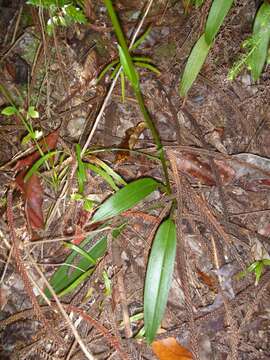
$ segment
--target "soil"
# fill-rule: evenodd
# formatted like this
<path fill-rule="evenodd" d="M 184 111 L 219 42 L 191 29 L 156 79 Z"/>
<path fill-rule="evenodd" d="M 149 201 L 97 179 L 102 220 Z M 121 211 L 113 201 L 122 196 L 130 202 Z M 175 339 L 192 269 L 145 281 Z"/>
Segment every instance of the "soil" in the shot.
<path fill-rule="evenodd" d="M 144 21 L 142 34 L 151 24 L 151 31 L 135 54 L 150 57 L 159 70 L 160 76 L 144 68 L 139 69 L 141 87 L 147 108 L 160 135 L 167 159 L 172 194 L 166 194 L 161 187 L 137 205 L 104 223 L 90 222 L 97 207 L 123 185 L 108 175 L 108 167 L 128 183 L 140 178 L 150 177 L 162 182 L 164 178 L 151 133 L 144 124 L 142 115 L 131 87 L 126 80 L 124 101 L 119 79 L 110 97 L 106 99 L 112 80 L 109 73 L 97 84 L 96 79 L 106 65 L 117 58 L 117 42 L 103 2 L 86 0 L 84 8 L 89 23 L 56 28 L 50 37 L 46 32 L 47 11 L 18 0 L 8 1 L 1 0 L 0 5 L 0 72 L 0 110 L 15 104 L 20 111 L 8 116 L 0 115 L 0 307 L 0 359 L 57 359 L 74 360 L 87 359 L 69 323 L 73 323 L 76 332 L 95 359 L 176 359 L 167 350 L 161 355 L 154 352 L 154 347 L 147 344 L 143 335 L 143 302 L 145 278 L 149 256 L 157 228 L 170 215 L 177 225 L 177 248 L 172 282 L 165 313 L 154 341 L 172 337 L 191 353 L 188 357 L 178 355 L 177 359 L 226 360 L 265 360 L 270 358 L 270 273 L 268 269 L 270 245 L 270 119 L 269 115 L 270 87 L 269 64 L 265 68 L 259 81 L 254 84 L 248 70 L 244 70 L 232 81 L 228 79 L 228 72 L 242 51 L 241 44 L 251 34 L 253 19 L 259 3 L 248 0 L 236 1 L 225 21 L 198 77 L 185 99 L 179 98 L 179 82 L 191 49 L 203 30 L 210 2 L 206 0 L 201 7 L 184 9 L 184 1 L 155 1 Z M 62 305 L 62 313 L 47 287 L 57 269 L 62 269 L 68 279 L 85 258 L 74 250 L 76 245 L 88 251 L 94 246 L 100 248 L 103 238 L 107 245 L 94 265 L 83 269 L 89 274 L 65 295 L 61 282 L 55 290 Z M 145 9 L 145 1 L 114 1 L 126 37 L 131 38 Z M 36 149 L 37 143 L 43 152 L 54 151 L 27 182 L 23 177 L 41 156 Z M 82 159 L 88 164 L 82 192 L 80 188 L 78 150 L 88 143 Z M 40 140 L 32 141 L 22 119 L 26 120 L 43 135 Z M 260 278 L 256 281 L 254 272 L 245 271 L 249 266 L 266 259 Z M 76 255 L 74 262 L 63 267 L 73 249 Z M 39 113 L 29 118 L 30 105 Z M 69 315 L 69 322 L 63 316 L 63 310 Z"/>

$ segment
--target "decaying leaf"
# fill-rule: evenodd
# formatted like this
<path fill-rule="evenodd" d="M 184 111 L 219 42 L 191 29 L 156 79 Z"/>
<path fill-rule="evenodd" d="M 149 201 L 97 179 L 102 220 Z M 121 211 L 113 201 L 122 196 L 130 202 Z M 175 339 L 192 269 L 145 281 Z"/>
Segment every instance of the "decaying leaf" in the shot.
<path fill-rule="evenodd" d="M 39 229 L 43 228 L 44 224 L 43 214 L 42 210 L 43 198 L 43 190 L 41 185 L 40 180 L 37 174 L 33 174 L 27 182 L 24 182 L 24 177 L 27 171 L 22 171 L 17 175 L 15 180 L 18 187 L 22 193 L 24 198 L 25 204 L 25 211 L 27 220 L 29 224 L 32 229 Z"/>
<path fill-rule="evenodd" d="M 41 156 L 39 152 L 35 150 L 35 152 L 24 158 L 19 160 L 15 165 L 15 169 L 20 171 L 15 178 L 15 182 L 17 186 L 22 193 L 25 203 L 25 210 L 27 221 L 29 225 L 32 229 L 42 229 L 44 226 L 44 221 L 42 209 L 43 199 L 43 191 L 40 180 L 37 174 L 35 172 L 26 182 L 24 179 L 29 167 L 35 163 Z M 45 152 L 52 150 L 56 147 L 57 142 L 59 134 L 59 130 L 56 130 L 39 142 L 41 149 Z"/>
<path fill-rule="evenodd" d="M 177 159 L 177 164 L 181 172 L 183 172 L 187 174 L 201 183 L 207 185 L 211 186 L 216 185 L 216 180 L 208 161 L 203 161 L 199 156 L 189 153 L 179 153 Z M 228 165 L 223 161 L 218 161 L 214 160 L 217 170 L 219 173 L 222 184 L 227 184 L 233 179 L 235 172 L 233 168 L 229 165 Z"/>
<path fill-rule="evenodd" d="M 126 130 L 124 139 L 122 141 L 119 146 L 120 148 L 124 148 L 132 150 L 135 146 L 137 142 L 139 137 L 142 133 L 145 130 L 146 126 L 144 122 L 139 122 L 137 125 Z M 118 152 L 116 158 L 116 162 L 117 164 L 121 163 L 125 161 L 129 158 L 129 152 L 127 151 L 120 151 L 122 152 Z"/>
<path fill-rule="evenodd" d="M 152 349 L 156 356 L 161 360 L 192 360 L 192 355 L 190 351 L 183 347 L 177 342 L 175 338 L 171 337 L 157 341 L 152 342 Z"/>

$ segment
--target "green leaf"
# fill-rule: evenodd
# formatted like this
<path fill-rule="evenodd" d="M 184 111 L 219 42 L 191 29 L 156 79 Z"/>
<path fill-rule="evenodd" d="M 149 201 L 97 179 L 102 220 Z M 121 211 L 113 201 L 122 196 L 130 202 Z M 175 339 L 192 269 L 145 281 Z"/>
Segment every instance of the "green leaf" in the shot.
<path fill-rule="evenodd" d="M 85 166 L 102 177 L 112 188 L 113 190 L 118 191 L 119 189 L 114 182 L 110 175 L 105 171 L 99 167 L 95 165 L 87 163 L 85 163 Z"/>
<path fill-rule="evenodd" d="M 256 268 L 255 269 L 254 271 L 255 273 L 256 282 L 255 280 L 255 286 L 257 286 L 259 281 L 262 274 L 262 273 L 264 266 L 262 262 L 260 261 Z"/>
<path fill-rule="evenodd" d="M 265 64 L 267 57 L 269 43 L 270 37 L 270 3 L 264 2 L 259 9 L 255 18 L 253 29 L 253 35 L 257 40 L 257 45 L 250 58 L 248 63 L 251 69 L 251 74 L 254 81 L 256 81 L 259 79 Z"/>
<path fill-rule="evenodd" d="M 58 153 L 56 152 L 58 151 L 53 151 L 44 155 L 38 160 L 34 163 L 34 164 L 26 174 L 24 178 L 24 182 L 27 182 L 34 173 L 36 173 L 43 164 L 45 162 L 50 158 Z"/>
<path fill-rule="evenodd" d="M 27 116 L 34 119 L 39 118 L 39 112 L 35 110 L 34 106 L 29 106 L 27 113 Z"/>
<path fill-rule="evenodd" d="M 124 104 L 125 100 L 125 76 L 123 72 L 121 72 L 120 75 L 121 91 L 122 97 L 122 101 Z"/>
<path fill-rule="evenodd" d="M 83 206 L 84 210 L 91 212 L 92 211 L 94 206 L 94 202 L 91 199 L 85 198 L 83 202 Z"/>
<path fill-rule="evenodd" d="M 120 60 L 120 62 L 123 68 L 123 70 L 125 74 L 129 80 L 134 89 L 138 89 L 139 87 L 139 77 L 137 72 L 135 68 L 131 58 L 129 54 L 127 55 L 124 51 L 120 45 L 118 45 L 119 54 Z"/>
<path fill-rule="evenodd" d="M 207 56 L 211 46 L 206 43 L 204 33 L 196 43 L 192 50 L 190 54 L 186 65 L 184 71 L 180 84 L 180 96 L 185 97 L 200 71 Z"/>
<path fill-rule="evenodd" d="M 120 61 L 119 63 L 115 68 L 112 73 L 110 77 L 112 79 L 114 79 L 119 70 L 121 66 Z"/>
<path fill-rule="evenodd" d="M 124 179 L 109 166 L 103 161 L 100 159 L 96 157 L 94 161 L 94 163 L 95 163 L 99 166 L 105 171 L 114 179 L 117 184 L 121 185 L 125 185 L 127 184 Z M 91 162 L 91 159 L 90 160 Z"/>
<path fill-rule="evenodd" d="M 12 106 L 8 106 L 4 108 L 1 112 L 2 115 L 11 116 L 17 113 L 18 113 L 18 111 L 16 107 Z"/>
<path fill-rule="evenodd" d="M 106 296 L 110 296 L 112 293 L 111 281 L 108 275 L 107 271 L 103 271 L 102 275 L 105 287 L 105 294 Z"/>
<path fill-rule="evenodd" d="M 262 260 L 263 264 L 264 265 L 269 266 L 270 264 L 270 259 L 264 259 Z"/>
<path fill-rule="evenodd" d="M 75 148 L 76 152 L 76 156 L 78 164 L 77 175 L 78 182 L 79 186 L 79 193 L 83 193 L 84 189 L 84 183 L 86 182 L 87 178 L 85 169 L 85 165 L 82 160 L 81 157 L 81 148 L 80 144 L 76 144 Z"/>
<path fill-rule="evenodd" d="M 249 272 L 253 272 L 259 264 L 260 262 L 261 261 L 256 261 L 254 262 L 250 265 L 248 266 L 247 271 Z"/>
<path fill-rule="evenodd" d="M 108 198 L 99 208 L 94 215 L 92 219 L 93 222 L 97 222 L 102 221 L 120 214 L 124 211 L 128 210 L 146 197 L 161 185 L 155 180 L 151 178 L 143 178 L 134 181 L 128 184 L 124 187 Z"/>
<path fill-rule="evenodd" d="M 79 276 L 65 288 L 62 290 L 57 294 L 59 298 L 60 297 L 63 296 L 73 291 L 74 290 L 83 282 L 93 273 L 94 269 L 95 268 L 91 268 L 89 269 Z"/>
<path fill-rule="evenodd" d="M 145 32 L 137 39 L 131 48 L 130 51 L 132 51 L 138 48 L 143 41 L 147 38 L 150 33 L 152 29 L 152 28 L 150 25 Z"/>
<path fill-rule="evenodd" d="M 142 62 L 135 62 L 134 65 L 138 67 L 145 68 L 157 74 L 158 75 L 162 74 L 161 73 L 156 67 L 150 64 Z"/>
<path fill-rule="evenodd" d="M 95 259 L 83 249 L 79 246 L 72 243 L 65 242 L 64 245 L 66 247 L 72 250 L 73 250 L 84 257 L 89 261 L 89 266 L 92 265 L 96 265 L 96 259 Z"/>
<path fill-rule="evenodd" d="M 209 14 L 207 20 L 205 30 L 205 39 L 207 43 L 207 44 L 211 45 L 223 22 L 225 17 L 232 6 L 233 0 L 214 0 L 211 6 Z"/>
<path fill-rule="evenodd" d="M 94 266 L 89 264 L 89 259 L 85 259 L 84 255 L 76 265 L 79 269 L 75 269 L 69 274 L 70 267 L 74 262 L 78 254 L 74 249 L 71 254 L 67 258 L 64 265 L 61 265 L 57 271 L 55 272 L 50 280 L 50 283 L 57 294 L 67 288 L 77 280 L 86 271 L 87 271 Z M 107 249 L 107 237 L 104 237 L 100 240 L 87 252 L 90 256 L 90 257 L 96 261 L 106 253 Z M 81 248 L 85 247 L 94 237 L 94 235 L 89 235 L 81 244 Z M 45 294 L 50 298 L 51 296 L 50 291 L 46 288 Z"/>
<path fill-rule="evenodd" d="M 176 229 L 174 221 L 169 218 L 161 223 L 156 233 L 151 252 L 148 263 L 145 283 L 144 296 L 144 323 L 146 338 L 149 344 L 153 341 L 160 324 L 165 311 L 169 291 L 171 284 L 172 276 L 174 265 L 176 249 Z"/>
<path fill-rule="evenodd" d="M 96 83 L 100 82 L 100 81 L 105 75 L 109 70 L 117 64 L 119 63 L 119 59 L 117 59 L 111 62 L 106 66 L 105 67 L 98 76 Z"/>

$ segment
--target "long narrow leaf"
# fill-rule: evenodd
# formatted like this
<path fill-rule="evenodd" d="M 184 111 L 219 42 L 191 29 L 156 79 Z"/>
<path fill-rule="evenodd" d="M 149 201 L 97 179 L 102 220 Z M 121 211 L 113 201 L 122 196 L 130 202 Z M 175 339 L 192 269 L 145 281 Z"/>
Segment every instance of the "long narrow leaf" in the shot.
<path fill-rule="evenodd" d="M 113 190 L 117 191 L 120 189 L 117 186 L 114 182 L 112 178 L 107 172 L 95 165 L 87 163 L 85 163 L 85 166 L 102 177 L 112 188 Z"/>
<path fill-rule="evenodd" d="M 184 71 L 180 84 L 180 96 L 185 97 L 187 93 L 195 80 L 201 69 L 204 63 L 210 49 L 210 45 L 206 44 L 204 33 L 196 43 L 192 50 L 190 54 L 186 65 Z"/>
<path fill-rule="evenodd" d="M 208 45 L 211 45 L 223 22 L 225 17 L 232 6 L 233 0 L 214 0 L 211 6 L 209 14 L 207 20 L 205 30 L 205 39 Z"/>
<path fill-rule="evenodd" d="M 120 214 L 124 211 L 128 210 L 146 197 L 161 185 L 155 180 L 151 178 L 142 178 L 134 181 L 128 184 L 123 188 L 118 191 L 107 199 L 100 207 L 96 212 L 91 220 L 94 222 L 99 222 Z"/>
<path fill-rule="evenodd" d="M 164 314 L 171 282 L 174 265 L 176 249 L 176 230 L 175 223 L 170 218 L 161 223 L 156 234 L 153 244 L 148 264 L 145 283 L 144 298 L 144 323 L 146 338 L 149 343 L 153 341 Z"/>
<path fill-rule="evenodd" d="M 254 81 L 256 81 L 259 79 L 266 61 L 269 43 L 270 37 L 270 3 L 264 2 L 261 6 L 256 16 L 253 28 L 253 36 L 258 42 L 257 46 L 251 56 L 249 63 L 251 70 L 251 74 Z"/>
<path fill-rule="evenodd" d="M 80 144 L 76 144 L 75 148 L 76 152 L 76 157 L 78 164 L 77 175 L 79 186 L 79 192 L 82 193 L 83 193 L 84 189 L 84 184 L 87 178 L 85 168 L 85 166 L 81 158 L 81 148 Z"/>
<path fill-rule="evenodd" d="M 100 73 L 97 78 L 96 83 L 97 85 L 100 81 L 105 75 L 109 70 L 117 64 L 119 63 L 119 59 L 117 59 L 111 62 L 106 66 L 105 67 Z"/>
<path fill-rule="evenodd" d="M 152 28 L 150 25 L 145 32 L 137 39 L 133 45 L 130 50 L 134 50 L 139 47 L 142 42 L 146 39 L 150 32 Z"/>
<path fill-rule="evenodd" d="M 124 72 L 131 84 L 133 88 L 138 89 L 139 87 L 139 77 L 131 58 L 130 55 L 128 57 L 120 45 L 118 45 L 119 54 L 120 60 L 121 66 L 122 64 L 123 70 Z"/>
<path fill-rule="evenodd" d="M 135 62 L 134 64 L 139 67 L 148 69 L 149 70 L 153 72 L 158 75 L 160 75 L 161 74 L 159 70 L 154 66 L 150 64 L 142 62 Z"/>
<path fill-rule="evenodd" d="M 96 265 L 96 258 L 95 260 L 92 256 L 79 246 L 75 244 L 66 242 L 64 246 L 72 250 L 73 250 L 84 257 L 85 258 L 89 261 L 89 265 Z"/>
<path fill-rule="evenodd" d="M 43 155 L 39 160 L 37 160 L 27 173 L 24 178 L 24 182 L 27 182 L 33 174 L 37 172 L 42 165 L 50 158 L 55 155 L 56 155 L 57 151 L 53 151 Z"/>
<path fill-rule="evenodd" d="M 103 161 L 97 157 L 93 157 L 89 159 L 90 161 L 99 166 L 105 171 L 115 180 L 117 184 L 121 185 L 125 185 L 127 184 L 123 178 L 117 173 L 108 165 Z"/>
<path fill-rule="evenodd" d="M 55 272 L 50 280 L 50 284 L 51 284 L 56 293 L 60 293 L 64 289 L 68 288 L 75 280 L 81 276 L 83 272 L 88 270 L 94 265 L 89 263 L 89 260 L 82 256 L 81 260 L 75 265 L 79 268 L 70 272 L 70 265 L 74 263 L 75 259 L 78 255 L 77 251 L 73 250 L 71 254 L 67 258 L 64 265 L 61 265 L 57 271 Z M 107 247 L 107 239 L 108 238 L 104 237 L 96 243 L 87 253 L 96 261 L 106 253 Z M 93 239 L 94 235 L 89 235 L 82 243 L 80 248 L 84 247 Z M 46 288 L 45 294 L 50 298 L 52 293 Z"/>

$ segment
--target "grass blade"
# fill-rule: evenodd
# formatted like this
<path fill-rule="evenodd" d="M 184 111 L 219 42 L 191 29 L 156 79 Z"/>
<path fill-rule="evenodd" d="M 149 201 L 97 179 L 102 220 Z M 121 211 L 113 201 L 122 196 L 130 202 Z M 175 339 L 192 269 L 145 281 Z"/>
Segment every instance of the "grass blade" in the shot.
<path fill-rule="evenodd" d="M 264 67 L 266 61 L 269 43 L 270 37 L 270 4 L 265 2 L 264 2 L 259 9 L 255 18 L 253 29 L 253 36 L 258 42 L 257 46 L 253 52 L 249 61 L 249 65 L 251 69 L 251 74 L 254 81 L 256 81 L 259 79 Z"/>
<path fill-rule="evenodd" d="M 152 28 L 150 25 L 145 32 L 137 39 L 133 45 L 130 50 L 134 50 L 139 47 L 142 42 L 146 39 L 150 32 Z"/>
<path fill-rule="evenodd" d="M 89 161 L 94 163 L 100 167 L 105 171 L 114 179 L 117 184 L 121 185 L 125 185 L 127 184 L 123 178 L 117 173 L 108 165 L 103 161 L 97 157 L 91 157 L 89 160 Z"/>
<path fill-rule="evenodd" d="M 102 177 L 112 188 L 113 190 L 117 191 L 120 189 L 117 186 L 114 182 L 112 178 L 107 172 L 95 165 L 87 163 L 85 163 L 85 166 Z"/>
<path fill-rule="evenodd" d="M 100 73 L 97 78 L 96 83 L 97 84 L 98 84 L 108 71 L 117 64 L 119 63 L 119 59 L 117 59 L 111 62 L 106 66 L 105 67 Z"/>
<path fill-rule="evenodd" d="M 153 244 L 148 264 L 145 283 L 144 298 L 144 324 L 146 338 L 149 344 L 153 341 L 161 321 L 164 314 L 171 282 L 174 265 L 176 249 L 176 230 L 175 223 L 170 218 L 161 223 L 157 231 Z"/>
<path fill-rule="evenodd" d="M 123 68 L 123 70 L 125 74 L 129 80 L 131 84 L 134 89 L 138 89 L 139 87 L 139 77 L 134 65 L 130 56 L 126 56 L 126 54 L 120 45 L 118 45 L 119 54 L 120 60 L 120 62 Z"/>
<path fill-rule="evenodd" d="M 200 71 L 207 56 L 211 45 L 206 44 L 204 33 L 196 43 L 192 50 L 190 54 L 186 65 L 184 71 L 180 84 L 179 92 L 180 90 L 180 96 L 185 97 Z"/>
<path fill-rule="evenodd" d="M 102 221 L 115 216 L 129 209 L 135 205 L 146 197 L 161 185 L 155 180 L 151 178 L 143 178 L 134 181 L 128 184 L 124 187 L 108 198 L 99 208 L 94 215 L 92 219 L 93 222 L 97 222 Z"/>
<path fill-rule="evenodd" d="M 231 7 L 232 6 L 233 0 L 214 0 L 211 6 L 209 14 L 207 20 L 205 30 L 205 39 L 207 43 L 207 44 L 211 45 L 223 22 L 227 14 Z"/>
<path fill-rule="evenodd" d="M 80 144 L 76 144 L 75 148 L 76 152 L 76 157 L 78 164 L 77 175 L 79 187 L 79 192 L 82 193 L 83 193 L 84 189 L 84 183 L 86 182 L 87 178 L 85 169 L 85 165 L 82 160 L 81 157 L 81 148 Z"/>
<path fill-rule="evenodd" d="M 27 182 L 34 173 L 36 173 L 43 164 L 45 162 L 50 158 L 55 155 L 56 155 L 57 151 L 53 151 L 43 155 L 40 159 L 36 161 L 27 173 L 24 178 L 24 182 Z"/>
<path fill-rule="evenodd" d="M 134 64 L 138 67 L 144 68 L 149 70 L 158 75 L 159 75 L 162 73 L 157 69 L 158 68 L 150 64 L 142 62 L 135 62 Z"/>

